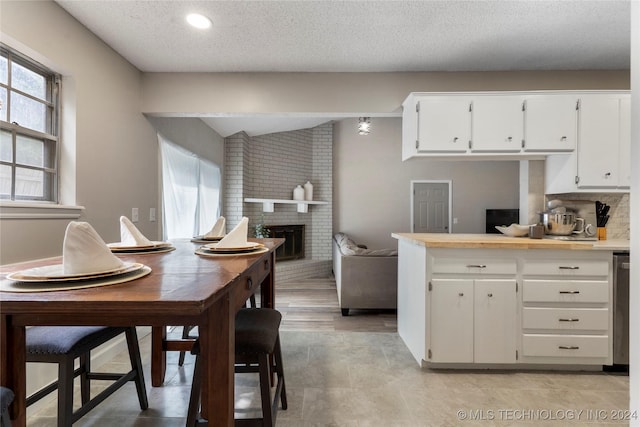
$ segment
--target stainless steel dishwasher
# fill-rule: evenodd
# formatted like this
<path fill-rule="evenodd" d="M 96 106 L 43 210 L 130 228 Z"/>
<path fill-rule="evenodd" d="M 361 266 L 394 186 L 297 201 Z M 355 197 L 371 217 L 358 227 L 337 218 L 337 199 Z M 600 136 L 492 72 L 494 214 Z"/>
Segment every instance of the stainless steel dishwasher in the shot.
<path fill-rule="evenodd" d="M 630 257 L 628 253 L 613 255 L 613 356 L 613 361 L 614 365 L 629 365 L 629 295 L 630 273 Z"/>

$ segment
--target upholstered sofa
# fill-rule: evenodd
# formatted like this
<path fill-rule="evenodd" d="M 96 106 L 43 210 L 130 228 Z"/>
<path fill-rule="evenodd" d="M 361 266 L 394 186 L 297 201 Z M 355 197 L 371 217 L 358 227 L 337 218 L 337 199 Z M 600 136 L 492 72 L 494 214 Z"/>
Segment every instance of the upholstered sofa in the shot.
<path fill-rule="evenodd" d="M 372 250 L 357 244 L 347 235 L 343 233 L 336 233 L 333 238 L 333 270 L 336 281 L 338 297 L 342 315 L 347 316 L 350 309 L 397 309 L 397 249 L 384 249 Z"/>

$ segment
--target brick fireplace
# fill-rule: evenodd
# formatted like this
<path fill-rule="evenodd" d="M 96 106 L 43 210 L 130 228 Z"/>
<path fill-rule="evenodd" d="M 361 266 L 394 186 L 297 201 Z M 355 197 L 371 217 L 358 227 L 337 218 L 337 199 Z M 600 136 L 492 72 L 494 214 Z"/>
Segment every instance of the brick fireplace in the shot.
<path fill-rule="evenodd" d="M 295 243 L 298 250 L 295 255 L 282 255 L 277 258 L 276 275 L 278 282 L 315 277 L 325 277 L 331 274 L 332 258 L 332 193 L 333 187 L 332 174 L 333 124 L 329 122 L 313 128 L 250 137 L 242 131 L 225 139 L 224 191 L 223 214 L 227 218 L 227 229 L 236 225 L 243 216 L 249 217 L 249 235 L 256 224 L 269 224 L 266 228 L 275 229 L 292 225 L 303 226 L 303 244 Z M 297 212 L 295 204 L 276 204 L 273 212 L 262 212 L 262 203 L 246 203 L 245 198 L 258 198 L 292 200 L 292 189 L 308 180 L 314 185 L 314 200 L 328 202 L 322 205 L 310 205 L 307 213 Z"/>

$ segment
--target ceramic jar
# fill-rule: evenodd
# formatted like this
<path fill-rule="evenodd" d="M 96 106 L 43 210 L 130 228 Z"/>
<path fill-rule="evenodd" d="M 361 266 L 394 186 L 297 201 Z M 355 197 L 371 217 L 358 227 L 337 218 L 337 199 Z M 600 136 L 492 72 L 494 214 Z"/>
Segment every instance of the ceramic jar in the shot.
<path fill-rule="evenodd" d="M 305 198 L 305 191 L 301 185 L 297 185 L 297 186 L 293 191 L 293 200 L 304 200 Z"/>
<path fill-rule="evenodd" d="M 308 201 L 312 201 L 313 199 L 313 185 L 309 182 L 311 181 L 307 181 L 304 185 L 304 200 Z"/>

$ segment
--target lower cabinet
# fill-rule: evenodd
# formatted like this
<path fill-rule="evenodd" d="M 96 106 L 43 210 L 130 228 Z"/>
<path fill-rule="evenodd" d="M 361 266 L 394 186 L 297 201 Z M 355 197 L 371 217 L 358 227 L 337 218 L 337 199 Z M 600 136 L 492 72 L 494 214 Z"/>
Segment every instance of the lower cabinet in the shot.
<path fill-rule="evenodd" d="M 612 365 L 612 253 L 606 251 L 473 249 L 430 249 L 400 241 L 399 272 L 398 331 L 416 360 L 423 366 L 472 368 L 476 365 L 503 367 L 532 365 L 550 367 L 566 365 L 595 366 Z"/>
<path fill-rule="evenodd" d="M 430 324 L 431 336 L 429 353 L 431 362 L 454 363 L 513 363 L 516 359 L 516 314 L 517 304 L 515 280 L 485 279 L 433 279 L 429 290 L 431 294 Z"/>

